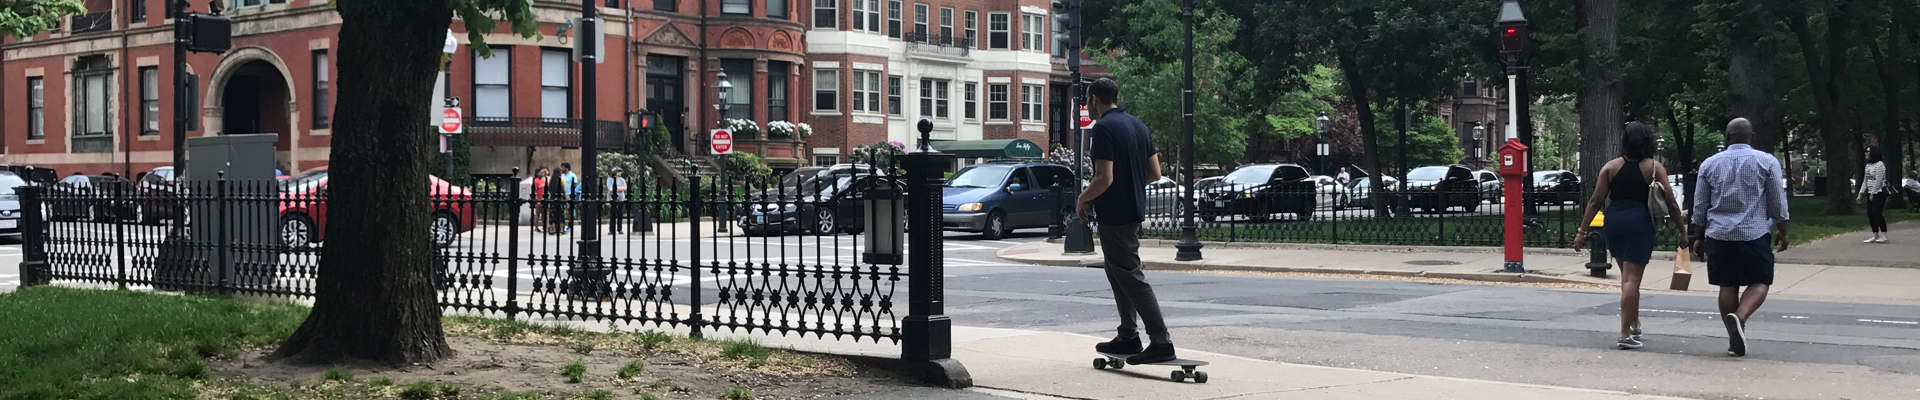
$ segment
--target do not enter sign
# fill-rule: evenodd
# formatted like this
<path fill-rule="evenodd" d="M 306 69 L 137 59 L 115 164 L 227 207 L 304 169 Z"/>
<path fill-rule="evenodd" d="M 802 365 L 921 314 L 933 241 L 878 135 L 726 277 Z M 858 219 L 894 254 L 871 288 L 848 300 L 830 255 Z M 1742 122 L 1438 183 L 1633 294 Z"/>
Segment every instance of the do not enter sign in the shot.
<path fill-rule="evenodd" d="M 440 134 L 455 134 L 460 132 L 462 128 L 462 114 L 459 108 L 455 107 L 447 107 L 442 110 L 443 117 L 441 123 L 438 125 Z"/>
<path fill-rule="evenodd" d="M 1090 118 L 1090 114 L 1086 105 L 1081 105 L 1079 111 L 1079 124 L 1082 129 L 1087 129 L 1092 127 L 1094 123 L 1094 120 Z"/>
<path fill-rule="evenodd" d="M 730 131 L 723 129 L 715 129 L 710 132 L 710 145 L 712 153 L 717 155 L 726 154 L 731 154 L 733 150 L 732 140 Z"/>

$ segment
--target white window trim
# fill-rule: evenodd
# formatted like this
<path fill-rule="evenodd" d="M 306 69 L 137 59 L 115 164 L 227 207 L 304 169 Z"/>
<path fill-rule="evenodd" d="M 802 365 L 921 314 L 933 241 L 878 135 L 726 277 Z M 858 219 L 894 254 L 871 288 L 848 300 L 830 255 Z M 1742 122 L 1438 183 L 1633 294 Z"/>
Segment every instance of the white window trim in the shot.
<path fill-rule="evenodd" d="M 1046 31 L 1038 29 L 1044 27 L 1046 18 L 1044 14 L 1023 13 L 1020 30 L 1022 42 L 1021 41 L 1022 50 L 1032 52 L 1045 52 L 1046 44 Z M 1037 46 L 1030 44 L 1037 43 Z"/>
<path fill-rule="evenodd" d="M 877 98 L 884 102 L 884 96 L 875 96 L 883 91 L 878 87 L 869 87 L 864 90 L 857 88 L 854 82 L 861 82 L 860 85 L 865 85 L 872 82 L 866 78 L 882 76 L 884 72 L 877 70 L 854 69 L 852 75 L 853 79 L 848 86 L 852 96 L 859 96 L 865 104 L 865 108 L 854 107 L 850 105 L 850 112 L 859 115 L 881 115 L 885 113 L 885 103 L 879 105 L 871 104 L 871 100 Z M 884 84 L 884 78 L 878 82 Z M 852 104 L 851 98 L 848 103 Z"/>
<path fill-rule="evenodd" d="M 962 101 L 963 108 L 960 114 L 964 120 L 971 121 L 976 121 L 981 119 L 982 113 L 978 112 L 979 101 L 980 97 L 979 92 L 981 85 L 976 81 L 964 81 L 960 87 L 963 92 Z M 971 118 L 966 116 L 968 111 L 973 111 Z"/>
<path fill-rule="evenodd" d="M 974 42 L 968 47 L 978 47 L 980 39 L 977 37 L 979 32 L 978 26 L 979 22 L 978 12 L 974 10 L 964 10 L 964 28 L 961 30 L 963 36 Z"/>
<path fill-rule="evenodd" d="M 812 0 L 812 7 L 810 7 L 814 12 L 811 16 L 810 23 L 813 29 L 832 30 L 837 30 L 841 27 L 837 0 Z M 820 19 L 817 17 L 820 11 L 831 9 L 835 16 L 832 20 L 835 24 L 832 26 L 821 26 L 819 23 Z M 858 3 L 864 0 L 849 0 L 853 3 Z"/>
<path fill-rule="evenodd" d="M 988 49 L 1003 50 L 1011 49 L 1013 44 L 1012 14 L 1004 12 L 989 12 L 987 22 L 987 36 L 986 44 Z M 991 38 L 996 33 L 1005 33 L 1008 39 L 1004 46 L 994 47 Z M 1007 21 L 1007 26 L 1000 29 L 995 29 L 993 25 L 993 20 L 995 16 L 1004 17 Z"/>
<path fill-rule="evenodd" d="M 815 75 L 813 97 L 815 108 L 812 110 L 814 115 L 842 115 L 841 103 L 845 103 L 841 95 L 839 75 L 840 71 L 836 69 L 815 69 Z M 822 104 L 817 101 L 821 92 L 830 92 L 834 94 L 835 100 L 832 104 Z M 833 81 L 830 87 L 825 88 L 821 85 L 822 81 L 819 77 L 824 75 L 831 76 Z M 832 108 L 822 108 L 823 106 Z"/>
<path fill-rule="evenodd" d="M 1009 122 L 1013 120 L 1014 116 L 1012 106 L 1012 85 L 1003 83 L 992 83 L 988 85 L 986 92 L 987 96 L 987 107 L 984 114 L 985 118 L 990 121 L 1004 121 Z M 994 117 L 991 113 L 995 104 L 1002 104 L 1006 105 L 1007 115 L 1003 117 Z M 993 99 L 995 86 L 999 86 L 1005 89 L 1006 99 L 997 101 Z"/>
<path fill-rule="evenodd" d="M 1022 109 L 1020 121 L 1045 121 L 1044 111 L 1044 90 L 1042 86 L 1034 85 L 1021 85 L 1021 101 Z"/>

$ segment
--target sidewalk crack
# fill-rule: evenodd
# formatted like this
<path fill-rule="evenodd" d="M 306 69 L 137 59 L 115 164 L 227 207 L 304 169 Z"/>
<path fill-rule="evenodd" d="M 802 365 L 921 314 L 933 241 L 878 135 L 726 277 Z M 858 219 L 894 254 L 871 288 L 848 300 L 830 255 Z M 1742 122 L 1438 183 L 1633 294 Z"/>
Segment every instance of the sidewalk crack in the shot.
<path fill-rule="evenodd" d="M 1306 391 L 1348 387 L 1386 383 L 1404 380 L 1416 379 L 1412 376 L 1403 376 L 1390 379 L 1383 380 L 1343 384 L 1280 390 L 1266 391 L 1240 394 L 1221 397 L 1206 398 L 1201 400 L 1221 400 L 1268 394 Z"/>

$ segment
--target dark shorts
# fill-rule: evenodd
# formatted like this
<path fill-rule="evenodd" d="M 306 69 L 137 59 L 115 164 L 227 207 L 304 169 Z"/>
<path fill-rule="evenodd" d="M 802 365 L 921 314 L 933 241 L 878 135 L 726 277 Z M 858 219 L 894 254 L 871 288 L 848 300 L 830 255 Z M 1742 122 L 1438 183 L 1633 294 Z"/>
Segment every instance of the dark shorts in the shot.
<path fill-rule="evenodd" d="M 1771 235 L 1767 234 L 1753 240 L 1744 242 L 1724 241 L 1708 238 L 1705 244 L 1709 283 L 1715 286 L 1744 286 L 1758 284 L 1772 285 L 1774 280 L 1774 271 L 1775 257 L 1771 247 Z"/>

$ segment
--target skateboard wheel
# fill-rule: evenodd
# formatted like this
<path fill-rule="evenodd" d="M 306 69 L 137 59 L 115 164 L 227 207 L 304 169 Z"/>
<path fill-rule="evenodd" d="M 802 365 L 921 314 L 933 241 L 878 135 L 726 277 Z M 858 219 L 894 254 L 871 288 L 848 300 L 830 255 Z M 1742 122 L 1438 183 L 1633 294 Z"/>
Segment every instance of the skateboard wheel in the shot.
<path fill-rule="evenodd" d="M 1093 360 L 1093 367 L 1098 370 L 1102 370 L 1106 369 L 1107 365 L 1107 360 L 1102 358 L 1097 358 Z"/>
<path fill-rule="evenodd" d="M 1177 383 L 1184 382 L 1185 378 L 1184 371 L 1176 370 L 1171 372 L 1171 380 Z"/>
<path fill-rule="evenodd" d="M 1117 370 L 1124 369 L 1126 364 L 1123 360 L 1113 360 L 1108 362 L 1112 368 Z"/>
<path fill-rule="evenodd" d="M 1208 376 L 1206 372 L 1202 371 L 1198 371 L 1193 374 L 1193 378 L 1194 382 L 1199 383 L 1206 383 L 1208 380 Z"/>

